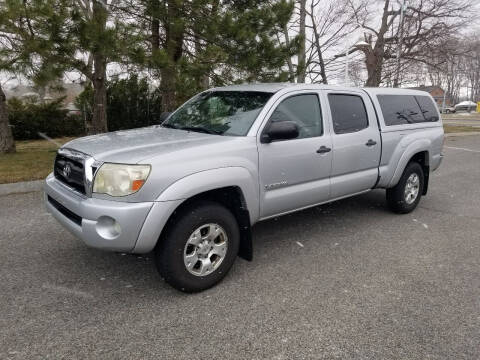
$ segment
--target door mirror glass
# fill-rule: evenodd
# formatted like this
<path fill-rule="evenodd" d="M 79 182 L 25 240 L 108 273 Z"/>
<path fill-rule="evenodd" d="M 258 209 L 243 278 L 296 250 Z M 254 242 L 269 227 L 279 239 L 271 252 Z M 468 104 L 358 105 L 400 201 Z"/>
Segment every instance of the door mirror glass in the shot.
<path fill-rule="evenodd" d="M 261 142 L 264 143 L 269 143 L 276 140 L 285 140 L 297 138 L 299 135 L 299 129 L 296 123 L 292 121 L 280 121 L 276 122 L 271 122 L 268 128 L 262 135 Z"/>

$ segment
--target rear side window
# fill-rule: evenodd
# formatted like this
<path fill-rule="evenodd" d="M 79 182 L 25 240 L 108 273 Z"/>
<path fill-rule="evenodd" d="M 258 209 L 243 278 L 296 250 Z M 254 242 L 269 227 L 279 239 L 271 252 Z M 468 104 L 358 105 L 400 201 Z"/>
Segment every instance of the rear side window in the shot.
<path fill-rule="evenodd" d="M 438 112 L 436 106 L 433 102 L 431 98 L 427 96 L 415 96 L 416 99 L 419 105 L 425 119 L 425 121 L 430 122 L 434 122 L 439 120 Z"/>
<path fill-rule="evenodd" d="M 335 133 L 338 134 L 350 133 L 359 131 L 368 127 L 368 119 L 365 107 L 362 99 L 360 96 L 344 94 L 329 94 L 328 96 L 332 117 L 333 124 Z"/>
<path fill-rule="evenodd" d="M 425 96 L 399 95 L 378 95 L 378 98 L 385 122 L 386 126 L 416 123 L 431 121 L 437 121 L 438 117 L 435 106 L 429 97 Z"/>

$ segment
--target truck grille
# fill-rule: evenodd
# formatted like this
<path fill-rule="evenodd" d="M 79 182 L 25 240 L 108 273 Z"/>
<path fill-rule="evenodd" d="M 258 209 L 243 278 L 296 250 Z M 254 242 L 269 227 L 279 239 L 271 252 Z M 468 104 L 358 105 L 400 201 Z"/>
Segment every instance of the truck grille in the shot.
<path fill-rule="evenodd" d="M 54 167 L 54 175 L 56 179 L 65 184 L 73 188 L 82 194 L 86 194 L 85 187 L 85 173 L 84 166 L 83 162 L 76 159 L 73 159 L 66 156 L 58 153 L 55 160 Z"/>

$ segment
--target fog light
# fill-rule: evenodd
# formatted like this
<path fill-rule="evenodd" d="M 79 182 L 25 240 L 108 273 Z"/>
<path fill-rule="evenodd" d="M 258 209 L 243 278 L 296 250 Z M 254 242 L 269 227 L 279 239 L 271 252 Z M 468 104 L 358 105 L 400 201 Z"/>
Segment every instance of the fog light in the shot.
<path fill-rule="evenodd" d="M 108 216 L 102 216 L 97 220 L 96 227 L 96 231 L 101 237 L 105 239 L 112 240 L 118 237 L 121 232 L 121 228 L 119 223 L 114 219 Z"/>

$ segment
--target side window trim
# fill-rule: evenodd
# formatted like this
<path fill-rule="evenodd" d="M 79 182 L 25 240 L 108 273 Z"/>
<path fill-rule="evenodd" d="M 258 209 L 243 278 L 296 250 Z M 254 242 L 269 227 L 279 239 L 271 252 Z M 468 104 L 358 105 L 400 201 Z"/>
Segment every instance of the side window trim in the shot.
<path fill-rule="evenodd" d="M 341 135 L 348 134 L 357 133 L 364 130 L 369 128 L 371 125 L 370 118 L 365 102 L 364 94 L 354 92 L 342 91 L 329 91 L 326 95 L 326 100 L 329 108 L 331 125 L 332 127 L 332 134 L 337 135 Z M 361 129 L 354 131 L 344 132 L 338 133 L 335 131 L 335 127 L 332 109 L 330 105 L 329 96 L 333 95 L 354 96 L 359 97 L 362 102 L 363 107 L 365 112 L 367 122 L 367 126 Z"/>
<path fill-rule="evenodd" d="M 272 121 L 272 116 L 280 105 L 286 100 L 294 97 L 308 95 L 314 95 L 316 98 L 319 111 L 321 128 L 321 134 L 317 136 L 311 137 L 305 137 L 286 140 L 276 140 L 273 142 L 292 141 L 306 139 L 323 137 L 325 133 L 325 115 L 323 111 L 323 107 L 319 93 L 315 91 L 308 91 L 304 92 L 298 92 L 291 94 L 287 93 L 284 97 L 279 98 L 275 104 L 272 107 L 268 114 L 268 118 L 265 122 L 265 124 L 261 130 L 259 138 L 260 138 L 268 128 Z"/>

